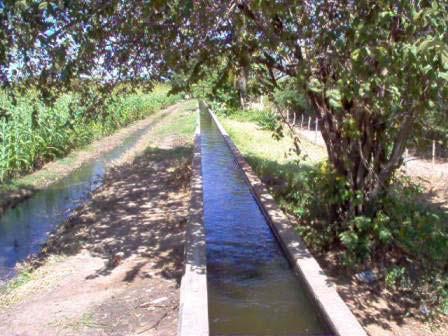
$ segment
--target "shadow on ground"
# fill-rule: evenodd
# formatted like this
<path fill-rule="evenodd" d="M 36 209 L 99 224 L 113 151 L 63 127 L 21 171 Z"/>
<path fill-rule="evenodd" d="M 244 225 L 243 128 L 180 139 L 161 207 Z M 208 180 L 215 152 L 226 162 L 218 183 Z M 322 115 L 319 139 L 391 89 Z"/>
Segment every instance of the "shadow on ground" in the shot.
<path fill-rule="evenodd" d="M 82 249 L 86 249 L 92 254 L 107 260 L 102 268 L 86 278 L 91 279 L 110 274 L 115 267 L 129 258 L 137 257 L 139 261 L 126 274 L 122 281 L 132 282 L 137 275 L 150 277 L 157 275 L 179 282 L 182 274 L 184 243 L 184 228 L 188 215 L 188 191 L 192 147 L 183 145 L 170 149 L 150 148 L 141 156 L 135 159 L 133 163 L 115 168 L 108 174 L 104 185 L 94 196 L 92 201 L 77 210 L 66 223 L 57 230 L 50 238 L 43 250 L 41 261 L 50 254 L 75 255 Z M 142 269 L 149 269 L 153 271 L 141 274 Z"/>

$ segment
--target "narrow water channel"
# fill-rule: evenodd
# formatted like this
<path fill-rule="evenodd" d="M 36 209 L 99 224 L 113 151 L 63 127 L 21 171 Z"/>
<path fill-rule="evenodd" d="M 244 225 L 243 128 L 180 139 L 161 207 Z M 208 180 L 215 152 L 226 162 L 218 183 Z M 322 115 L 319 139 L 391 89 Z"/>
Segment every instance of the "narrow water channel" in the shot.
<path fill-rule="evenodd" d="M 204 196 L 204 217 L 206 232 L 210 335 L 273 335 L 277 336 L 308 335 L 330 335 L 331 333 L 307 295 L 304 287 L 293 271 L 249 188 L 242 172 L 216 126 L 208 113 L 203 111 L 200 118 L 201 132 L 202 169 Z"/>
<path fill-rule="evenodd" d="M 30 255 L 39 251 L 42 245 L 46 240 L 50 231 L 65 221 L 71 212 L 90 197 L 90 194 L 102 184 L 106 170 L 107 164 L 119 158 L 128 150 L 135 145 L 140 138 L 150 129 L 151 125 L 134 132 L 115 148 L 92 161 L 86 163 L 72 173 L 45 189 L 36 193 L 30 198 L 21 203 L 16 207 L 8 210 L 0 218 L 0 284 L 14 276 L 16 263 L 24 260 Z"/>

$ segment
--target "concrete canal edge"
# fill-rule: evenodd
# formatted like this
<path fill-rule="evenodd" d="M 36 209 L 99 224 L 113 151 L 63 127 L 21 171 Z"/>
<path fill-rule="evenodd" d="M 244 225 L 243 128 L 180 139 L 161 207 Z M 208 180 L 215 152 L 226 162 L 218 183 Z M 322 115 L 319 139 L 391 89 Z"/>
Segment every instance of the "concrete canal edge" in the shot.
<path fill-rule="evenodd" d="M 338 293 L 334 285 L 326 276 L 318 263 L 306 247 L 303 241 L 293 228 L 287 217 L 278 206 L 263 183 L 254 172 L 250 166 L 246 161 L 221 124 L 215 114 L 210 109 L 209 111 L 219 130 L 236 159 L 243 172 L 260 207 L 264 213 L 274 233 L 278 239 L 295 270 L 300 276 L 304 282 L 312 298 L 317 305 L 331 329 L 338 336 L 367 336 L 367 334 Z"/>
<path fill-rule="evenodd" d="M 187 224 L 185 242 L 185 267 L 183 276 L 181 281 L 178 326 L 177 336 L 209 336 L 209 330 L 208 307 L 207 282 L 206 257 L 206 246 L 205 231 L 203 217 L 203 196 L 201 166 L 201 142 L 200 129 L 198 125 L 196 130 L 192 164 L 191 189 L 190 211 L 189 220 Z"/>

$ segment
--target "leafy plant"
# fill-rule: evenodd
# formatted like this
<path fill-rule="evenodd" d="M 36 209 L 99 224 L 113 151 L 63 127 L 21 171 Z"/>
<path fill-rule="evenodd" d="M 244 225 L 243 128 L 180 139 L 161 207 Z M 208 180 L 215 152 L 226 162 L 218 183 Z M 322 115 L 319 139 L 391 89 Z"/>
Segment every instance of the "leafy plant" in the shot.
<path fill-rule="evenodd" d="M 257 123 L 262 129 L 269 130 L 274 132 L 279 127 L 279 123 L 278 116 L 274 113 L 268 110 L 264 110 L 258 113 Z"/>
<path fill-rule="evenodd" d="M 391 288 L 395 288 L 405 276 L 406 274 L 406 269 L 403 267 L 397 266 L 393 266 L 392 268 L 388 270 L 385 278 L 385 282 L 387 286 Z"/>

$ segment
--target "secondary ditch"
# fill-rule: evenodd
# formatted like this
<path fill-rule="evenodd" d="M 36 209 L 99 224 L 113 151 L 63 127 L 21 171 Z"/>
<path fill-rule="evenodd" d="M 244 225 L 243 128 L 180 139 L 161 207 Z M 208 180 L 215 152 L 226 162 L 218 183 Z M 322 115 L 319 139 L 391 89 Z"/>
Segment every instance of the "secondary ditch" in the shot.
<path fill-rule="evenodd" d="M 107 166 L 119 159 L 145 135 L 153 125 L 151 124 L 130 134 L 118 145 L 111 150 L 102 154 L 96 158 L 83 164 L 77 169 L 62 178 L 45 189 L 38 191 L 30 198 L 25 200 L 15 207 L 7 210 L 0 218 L 0 284 L 12 278 L 16 273 L 15 267 L 17 262 L 23 261 L 32 254 L 39 252 L 49 233 L 66 220 L 72 211 L 90 198 L 91 193 L 103 184 Z"/>

